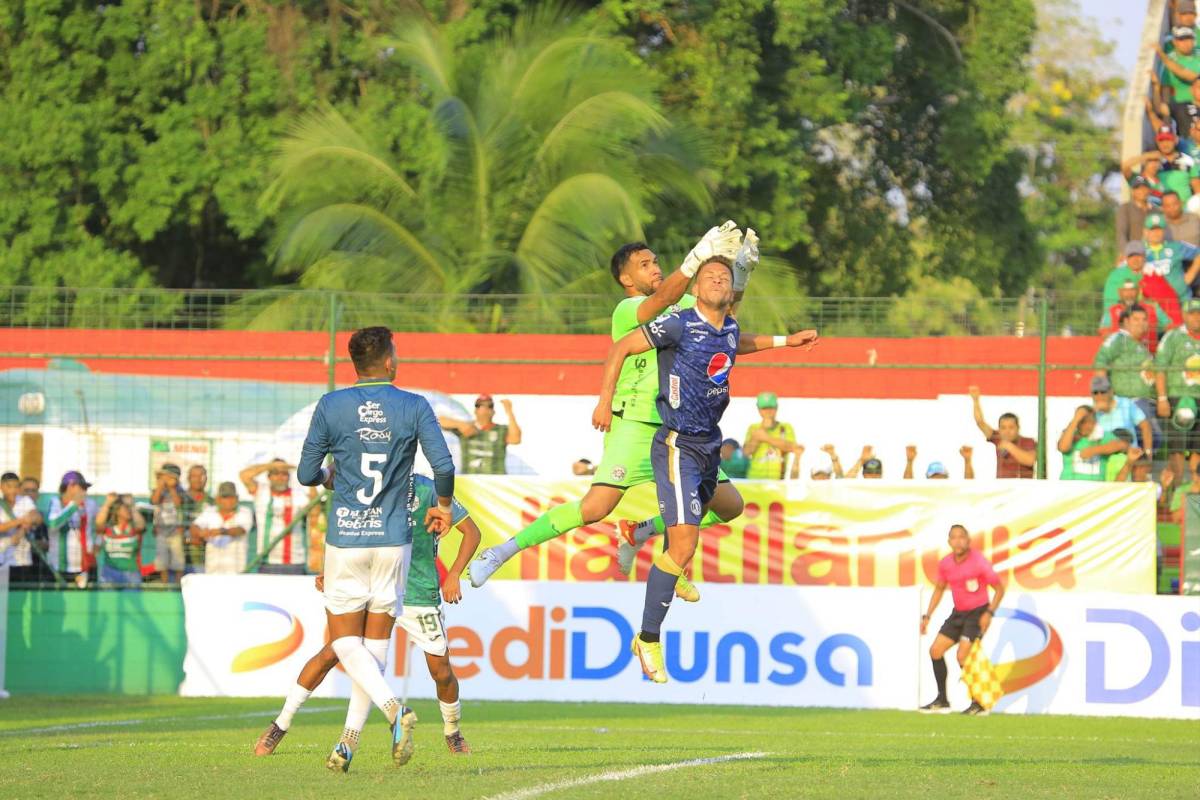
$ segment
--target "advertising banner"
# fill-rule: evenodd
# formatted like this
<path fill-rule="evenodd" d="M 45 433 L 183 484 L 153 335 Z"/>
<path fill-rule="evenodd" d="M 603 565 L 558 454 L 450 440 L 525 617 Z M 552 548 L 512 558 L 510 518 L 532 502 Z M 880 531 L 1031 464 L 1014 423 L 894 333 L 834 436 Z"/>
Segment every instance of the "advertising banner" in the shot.
<path fill-rule="evenodd" d="M 640 624 L 644 592 L 643 586 L 508 581 L 467 591 L 463 604 L 445 607 L 450 657 L 465 699 L 696 703 L 879 708 L 913 708 L 917 698 L 918 641 L 913 621 L 918 615 L 919 590 L 709 586 L 700 604 L 674 603 L 664 633 L 670 683 L 656 686 L 645 680 L 629 645 Z M 189 575 L 182 583 L 188 643 L 182 695 L 281 696 L 293 685 L 302 666 L 325 642 L 325 614 L 311 577 Z M 406 639 L 400 631 L 386 673 L 399 696 L 404 690 Z M 433 697 L 433 686 L 419 650 L 411 657 L 411 696 Z M 315 694 L 319 696 L 349 696 L 348 678 L 336 669 Z"/>
<path fill-rule="evenodd" d="M 985 652 L 995 667 L 1005 693 L 993 711 L 1000 713 L 1039 713 L 1200 719 L 1200 597 L 1138 596 L 1114 593 L 1072 594 L 1030 593 L 1006 596 L 983 640 Z M 921 703 L 930 701 L 936 693 L 929 658 L 924 654 L 952 605 L 946 600 L 939 609 L 921 646 Z M 948 685 L 952 707 L 959 711 L 969 703 L 952 648 L 946 657 L 950 670 Z"/>
<path fill-rule="evenodd" d="M 948 527 L 960 522 L 972 533 L 973 545 L 989 557 L 1013 591 L 1112 591 L 1152 594 L 1155 590 L 1155 493 L 1153 484 L 1121 484 L 1078 481 L 843 481 L 735 483 L 746 502 L 744 513 L 730 524 L 705 528 L 691 575 L 697 583 L 861 587 L 932 586 L 938 561 L 947 551 Z M 585 527 L 519 554 L 498 571 L 492 580 L 641 581 L 649 571 L 652 548 L 644 547 L 634 577 L 621 576 L 615 560 L 616 518 L 645 519 L 658 513 L 653 486 L 641 486 L 628 493 L 610 520 Z M 554 504 L 580 498 L 588 486 L 584 481 L 534 479 L 510 476 L 462 476 L 457 483 L 457 498 L 468 508 L 484 534 L 484 547 L 506 540 Z M 443 548 L 443 559 L 453 559 L 454 545 Z"/>

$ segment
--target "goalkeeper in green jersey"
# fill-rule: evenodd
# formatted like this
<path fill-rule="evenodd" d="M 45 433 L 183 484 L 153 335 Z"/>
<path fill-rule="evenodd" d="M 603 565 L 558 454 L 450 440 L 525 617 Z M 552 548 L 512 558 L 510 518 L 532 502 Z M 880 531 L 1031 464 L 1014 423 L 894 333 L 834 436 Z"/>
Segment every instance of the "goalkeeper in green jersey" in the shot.
<path fill-rule="evenodd" d="M 581 500 L 555 506 L 503 544 L 485 549 L 468 569 L 472 586 L 479 587 L 520 550 L 532 547 L 583 526 L 600 521 L 613 512 L 628 489 L 654 480 L 650 456 L 651 443 L 662 422 L 655 405 L 659 390 L 656 351 L 649 351 L 624 360 L 613 401 L 613 423 L 605 437 L 603 458 L 595 473 L 593 484 Z M 700 265 L 711 256 L 723 256 L 735 261 L 734 278 L 735 302 L 740 300 L 750 275 L 758 261 L 757 235 L 749 228 L 744 238 L 732 220 L 709 230 L 688 255 L 679 269 L 665 279 L 654 252 L 643 242 L 625 244 L 611 257 L 611 274 L 627 295 L 613 311 L 611 336 L 615 341 L 666 312 L 695 306 L 695 298 L 685 292 Z M 731 520 L 740 515 L 745 502 L 723 473 L 702 527 Z M 639 546 L 656 530 L 662 531 L 661 517 L 656 524 L 644 529 L 641 541 L 631 541 L 632 528 L 623 534 L 618 554 L 621 570 L 628 575 Z M 677 596 L 692 603 L 699 599 L 699 591 L 681 574 L 676 587 Z"/>

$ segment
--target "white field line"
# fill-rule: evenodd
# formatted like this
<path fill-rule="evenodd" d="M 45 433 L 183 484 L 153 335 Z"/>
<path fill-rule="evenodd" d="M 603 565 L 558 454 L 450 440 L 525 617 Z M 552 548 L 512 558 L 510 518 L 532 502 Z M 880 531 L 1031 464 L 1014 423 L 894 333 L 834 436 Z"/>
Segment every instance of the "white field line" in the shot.
<path fill-rule="evenodd" d="M 804 735 L 834 738 L 861 738 L 866 737 L 931 740 L 931 739 L 1001 741 L 1113 742 L 1138 744 L 1143 743 L 1200 744 L 1200 740 L 1173 738 L 1169 739 L 1096 736 L 979 734 L 931 732 L 926 733 L 908 732 L 806 730 L 798 732 Z M 528 731 L 569 731 L 603 733 L 618 733 L 698 734 L 728 736 L 778 736 L 778 730 L 672 728 L 664 727 L 639 727 L 628 729 L 609 728 L 601 730 L 601 726 L 542 725 L 487 723 L 488 727 Z"/>
<path fill-rule="evenodd" d="M 98 728 L 135 726 L 151 724 L 261 718 L 278 716 L 278 711 L 261 711 L 230 714 L 195 716 L 183 716 L 137 719 L 92 721 L 40 727 L 0 730 L 0 736 L 52 733 Z M 302 708 L 296 713 L 320 713 L 338 710 L 343 707 L 322 707 Z"/>
<path fill-rule="evenodd" d="M 769 754 L 761 752 L 748 752 L 728 755 L 690 760 L 658 765 L 649 765 L 623 770 L 611 771 L 573 779 L 544 784 L 491 796 L 484 800 L 525 800 L 560 790 L 569 789 L 602 782 L 619 781 L 651 774 L 667 772 L 687 768 L 741 760 L 761 759 Z"/>

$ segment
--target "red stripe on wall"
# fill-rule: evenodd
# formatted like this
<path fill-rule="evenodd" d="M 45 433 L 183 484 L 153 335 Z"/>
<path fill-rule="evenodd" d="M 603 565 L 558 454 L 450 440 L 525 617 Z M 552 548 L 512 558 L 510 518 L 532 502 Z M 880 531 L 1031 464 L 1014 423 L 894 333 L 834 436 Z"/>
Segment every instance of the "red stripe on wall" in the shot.
<path fill-rule="evenodd" d="M 1039 352 L 1038 339 L 1006 337 L 949 337 L 912 339 L 827 338 L 812 352 L 784 349 L 741 357 L 730 384 L 734 396 L 747 396 L 768 390 L 795 397 L 926 398 L 945 393 L 961 394 L 973 383 L 992 396 L 1037 394 L 1037 370 L 1007 371 L 989 369 L 989 365 L 1037 365 Z M 305 332 L 179 331 L 44 329 L 0 329 L 0 349 L 5 353 L 139 355 L 140 359 L 81 359 L 94 372 L 261 380 L 325 384 L 328 334 Z M 568 364 L 453 364 L 441 363 L 401 363 L 398 384 L 456 393 L 550 394 L 591 395 L 599 389 L 600 365 Z M 397 354 L 403 359 L 489 359 L 602 361 L 611 341 L 600 335 L 481 334 L 416 334 L 396 335 Z M 1052 337 L 1048 342 L 1049 363 L 1090 364 L 1101 341 L 1096 337 Z M 1048 378 L 1048 392 L 1059 397 L 1086 394 L 1091 370 L 1051 372 Z M 755 363 L 829 363 L 865 365 L 873 361 L 877 369 L 837 369 L 749 368 Z M 46 367 L 46 359 L 2 357 L 0 369 Z M 175 356 L 233 355 L 266 359 L 258 361 L 177 360 Z M 940 364 L 975 365 L 968 369 L 886 369 L 889 365 Z M 352 365 L 339 364 L 335 375 L 340 386 L 354 380 Z M 338 334 L 337 351 L 344 357 L 350 333 Z M 318 357 L 321 361 L 299 362 L 269 360 L 301 356 Z"/>

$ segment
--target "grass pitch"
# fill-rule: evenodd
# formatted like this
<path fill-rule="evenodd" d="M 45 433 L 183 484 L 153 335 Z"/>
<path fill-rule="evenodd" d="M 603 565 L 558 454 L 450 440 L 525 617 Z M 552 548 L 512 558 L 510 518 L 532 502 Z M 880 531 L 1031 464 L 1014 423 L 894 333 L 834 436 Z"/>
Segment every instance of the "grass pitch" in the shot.
<path fill-rule="evenodd" d="M 297 718 L 274 757 L 256 758 L 250 753 L 256 737 L 279 709 L 277 699 L 258 700 L 39 696 L 0 701 L 0 743 L 8 764 L 0 773 L 0 797 L 9 798 L 320 798 L 533 798 L 642 796 L 656 798 L 949 798 L 1194 798 L 1200 795 L 1200 724 L 1182 721 L 1014 716 L 925 716 L 910 712 L 609 704 L 464 702 L 463 730 L 475 753 L 454 757 L 445 748 L 436 703 L 418 700 L 417 754 L 408 766 L 397 769 L 390 764 L 388 730 L 374 711 L 349 775 L 332 774 L 323 762 L 341 729 L 345 701 L 314 698 Z M 739 760 L 707 761 L 745 753 Z"/>

